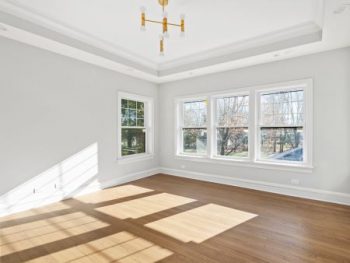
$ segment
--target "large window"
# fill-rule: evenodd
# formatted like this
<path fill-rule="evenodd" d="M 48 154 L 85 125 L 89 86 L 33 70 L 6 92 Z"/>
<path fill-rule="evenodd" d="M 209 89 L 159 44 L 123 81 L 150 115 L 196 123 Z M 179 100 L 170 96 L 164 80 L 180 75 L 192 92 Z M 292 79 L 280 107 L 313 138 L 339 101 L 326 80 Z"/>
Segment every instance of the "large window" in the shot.
<path fill-rule="evenodd" d="M 187 101 L 183 102 L 182 107 L 182 123 L 181 127 L 182 147 L 181 151 L 183 154 L 198 155 L 203 155 L 207 153 L 207 100 L 197 100 L 195 101 Z"/>
<path fill-rule="evenodd" d="M 304 89 L 294 89 L 292 90 L 282 90 L 261 92 L 259 97 L 260 99 L 259 130 L 260 138 L 260 147 L 259 155 L 260 159 L 290 162 L 303 162 L 304 158 L 304 148 L 303 144 L 304 138 Z"/>
<path fill-rule="evenodd" d="M 249 95 L 236 96 L 220 97 L 215 99 L 216 104 L 215 113 L 216 120 L 215 121 L 216 125 L 215 129 L 216 133 L 216 150 L 215 154 L 218 156 L 233 157 L 248 157 L 248 137 L 249 115 Z"/>
<path fill-rule="evenodd" d="M 152 153 L 151 152 L 151 139 L 152 141 L 151 132 L 151 122 L 152 106 L 151 99 L 130 94 L 120 93 L 119 98 L 119 120 L 120 125 L 119 142 L 119 158 L 131 156 L 138 156 Z"/>
<path fill-rule="evenodd" d="M 312 164 L 312 80 L 301 80 L 292 82 L 269 85 L 262 87 L 252 87 L 224 93 L 203 94 L 199 97 L 177 99 L 178 106 L 177 139 L 177 155 L 181 157 L 215 162 L 222 161 L 241 164 L 246 163 L 250 165 L 267 165 L 275 164 L 296 167 L 300 166 L 308 169 Z"/>

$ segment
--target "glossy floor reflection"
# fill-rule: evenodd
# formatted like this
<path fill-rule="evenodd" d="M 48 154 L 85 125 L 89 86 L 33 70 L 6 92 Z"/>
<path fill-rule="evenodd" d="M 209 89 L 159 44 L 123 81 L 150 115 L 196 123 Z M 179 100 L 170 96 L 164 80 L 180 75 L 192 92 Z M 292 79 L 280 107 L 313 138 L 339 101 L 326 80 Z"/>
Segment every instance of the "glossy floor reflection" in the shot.
<path fill-rule="evenodd" d="M 96 209 L 99 211 L 112 216 L 122 219 L 132 218 L 134 219 L 153 214 L 161 211 L 179 206 L 190 203 L 197 200 L 176 195 L 169 194 L 165 193 L 160 193 L 162 194 L 158 194 L 132 200 L 113 205 L 103 207 Z"/>
<path fill-rule="evenodd" d="M 320 202 L 271 194 L 262 192 L 162 175 L 157 175 L 124 185 L 104 190 L 82 197 L 69 199 L 62 202 L 5 217 L 0 218 L 0 263 L 40 262 L 57 263 L 80 262 L 97 263 L 101 262 L 194 263 L 271 262 L 275 263 L 286 262 L 349 262 L 350 256 L 349 236 L 350 214 L 349 208 Z"/>
<path fill-rule="evenodd" d="M 51 262 L 71 262 L 80 263 L 84 262 L 91 263 L 117 262 L 124 263 L 153 263 L 165 258 L 173 254 L 172 252 L 154 244 L 146 240 L 124 231 L 119 233 L 102 238 L 80 245 L 70 248 L 35 259 L 27 262 L 37 263 L 42 262 L 42 263 Z"/>
<path fill-rule="evenodd" d="M 120 186 L 108 189 L 101 191 L 76 198 L 76 199 L 86 203 L 97 204 L 97 203 L 120 199 L 146 193 L 152 192 L 153 190 L 146 188 L 140 187 L 133 185 L 123 185 L 125 186 Z"/>
<path fill-rule="evenodd" d="M 72 236 L 78 235 L 96 230 L 108 226 L 108 224 L 81 212 L 77 212 L 73 213 L 67 214 L 61 216 L 53 217 L 47 219 L 34 221 L 29 223 L 20 224 L 13 226 L 1 229 L 0 248 L 1 256 L 3 256 L 19 251 L 32 248 L 50 243 L 56 241 L 68 238 Z"/>
<path fill-rule="evenodd" d="M 257 216 L 257 215 L 234 209 L 213 204 L 209 204 L 194 209 L 171 216 L 148 224 L 146 226 L 152 229 L 160 232 L 184 242 L 188 242 L 192 241 L 198 243 L 200 243 L 223 232 L 247 221 Z"/>

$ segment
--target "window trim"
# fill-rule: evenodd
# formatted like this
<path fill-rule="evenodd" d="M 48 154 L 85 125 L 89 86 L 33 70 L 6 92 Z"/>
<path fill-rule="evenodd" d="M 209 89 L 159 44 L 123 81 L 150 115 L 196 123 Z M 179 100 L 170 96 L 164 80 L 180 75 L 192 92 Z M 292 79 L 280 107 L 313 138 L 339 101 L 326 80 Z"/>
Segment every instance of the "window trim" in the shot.
<path fill-rule="evenodd" d="M 176 104 L 176 137 L 175 144 L 176 142 L 176 155 L 186 156 L 191 157 L 200 157 L 198 158 L 208 157 L 209 151 L 208 139 L 209 135 L 209 115 L 210 117 L 209 108 L 209 104 L 208 97 L 206 96 L 201 96 L 197 97 L 192 97 L 183 99 L 179 99 L 179 100 Z M 193 102 L 195 101 L 207 101 L 207 121 L 206 126 L 198 127 L 192 127 L 194 128 L 198 128 L 207 129 L 207 147 L 206 152 L 202 154 L 198 154 L 184 153 L 183 150 L 183 129 L 186 128 L 192 128 L 190 127 L 186 127 L 183 125 L 184 121 L 184 117 L 183 104 L 187 102 Z"/>
<path fill-rule="evenodd" d="M 237 92 L 231 92 L 222 94 L 218 94 L 211 96 L 211 102 L 212 112 L 211 116 L 212 116 L 211 122 L 212 126 L 212 135 L 213 133 L 212 142 L 212 148 L 213 150 L 210 157 L 213 159 L 224 160 L 228 160 L 249 161 L 251 157 L 250 143 L 251 130 L 250 132 L 251 127 L 250 122 L 250 91 L 248 90 L 241 90 Z M 239 157 L 231 156 L 233 157 L 221 156 L 217 155 L 216 150 L 217 152 L 217 129 L 218 127 L 216 122 L 217 112 L 217 105 L 216 100 L 219 99 L 227 97 L 238 97 L 240 96 L 248 96 L 249 99 L 248 104 L 249 109 L 248 120 L 247 129 L 248 127 L 248 156 L 246 157 Z M 231 127 L 234 128 L 236 127 Z"/>
<path fill-rule="evenodd" d="M 135 161 L 141 161 L 151 159 L 154 157 L 154 102 L 152 97 L 148 97 L 140 95 L 123 92 L 118 92 L 117 107 L 117 163 L 129 163 Z M 122 134 L 122 128 L 124 128 L 121 123 L 122 111 L 122 99 L 132 100 L 137 101 L 144 102 L 145 106 L 144 117 L 144 127 L 141 128 L 146 129 L 146 138 L 145 153 L 140 153 L 126 156 L 122 156 L 122 144 L 121 140 Z M 137 128 L 136 126 L 131 128 Z"/>
<path fill-rule="evenodd" d="M 183 96 L 175 98 L 175 119 L 176 123 L 175 138 L 175 158 L 184 160 L 241 166 L 292 171 L 311 172 L 313 168 L 312 158 L 313 142 L 313 79 L 309 78 L 299 80 L 275 83 L 271 84 L 234 89 L 220 91 L 203 94 L 196 96 Z M 300 89 L 304 89 L 304 140 L 303 145 L 304 153 L 304 158 L 303 162 L 284 161 L 271 161 L 257 158 L 260 148 L 258 133 L 259 125 L 260 104 L 259 95 L 263 92 L 270 91 Z M 215 136 L 215 102 L 216 98 L 231 96 L 238 96 L 240 95 L 249 95 L 248 148 L 249 146 L 248 157 L 236 158 L 228 158 L 216 156 L 214 151 L 216 150 L 214 134 Z M 180 122 L 179 110 L 183 102 L 202 99 L 206 98 L 208 102 L 207 143 L 207 154 L 203 156 L 199 155 L 194 155 L 182 154 L 180 148 L 179 126 Z"/>

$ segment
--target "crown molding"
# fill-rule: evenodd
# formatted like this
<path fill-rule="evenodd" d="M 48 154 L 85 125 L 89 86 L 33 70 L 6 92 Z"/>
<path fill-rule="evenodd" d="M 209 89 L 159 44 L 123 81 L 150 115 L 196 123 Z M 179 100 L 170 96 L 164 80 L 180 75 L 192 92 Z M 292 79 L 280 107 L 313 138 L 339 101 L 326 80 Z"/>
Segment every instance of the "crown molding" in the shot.
<path fill-rule="evenodd" d="M 322 29 L 312 21 L 310 21 L 289 28 L 273 32 L 253 38 L 223 46 L 210 50 L 160 64 L 158 68 L 160 77 L 175 74 L 181 72 L 223 63 L 236 60 L 259 55 L 279 50 L 282 50 L 298 46 L 315 42 L 322 40 Z"/>
<path fill-rule="evenodd" d="M 33 9 L 13 2 L 10 0 L 0 0 L 0 9 L 3 13 L 2 21 L 25 30 L 43 36 L 47 36 L 51 39 L 60 41 L 63 40 L 63 36 L 71 41 L 72 43 L 66 43 L 75 46 L 72 40 L 76 40 L 76 42 L 80 42 L 80 48 L 85 48 L 81 46 L 83 44 L 87 47 L 87 46 L 102 50 L 108 53 L 117 60 L 124 60 L 124 63 L 129 60 L 137 68 L 143 68 L 143 70 L 151 72 L 155 75 L 157 75 L 157 64 L 152 61 L 126 50 L 122 47 L 101 39 L 75 28 L 39 13 Z M 7 16 L 4 20 L 4 14 L 8 14 L 11 16 Z M 10 24 L 7 20 L 11 20 Z M 58 33 L 61 37 L 57 37 Z M 40 24 L 40 30 L 38 27 Z M 63 41 L 67 42 L 67 40 Z"/>
<path fill-rule="evenodd" d="M 214 49 L 159 64 L 139 56 L 113 44 L 102 40 L 38 13 L 33 9 L 17 4 L 10 0 L 0 0 L 0 21 L 16 33 L 6 32 L 0 32 L 2 36 L 63 55 L 141 79 L 157 83 L 163 83 L 192 77 L 207 74 L 283 59 L 270 56 L 275 52 L 292 48 L 311 43 L 316 43 L 322 41 L 322 23 L 324 9 L 323 0 L 319 0 L 318 7 L 315 13 L 315 21 L 310 21 L 296 26 L 227 45 L 218 47 Z"/>
<path fill-rule="evenodd" d="M 6 30 L 0 30 L 0 36 L 13 40 L 48 51 L 71 58 L 91 64 L 97 66 L 120 73 L 136 78 L 156 83 L 159 81 L 157 76 L 134 68 L 126 65 L 122 63 L 117 62 L 89 52 L 64 44 L 29 32 L 6 24 L 2 24 Z M 1 17 L 1 11 L 0 13 L 0 19 Z"/>

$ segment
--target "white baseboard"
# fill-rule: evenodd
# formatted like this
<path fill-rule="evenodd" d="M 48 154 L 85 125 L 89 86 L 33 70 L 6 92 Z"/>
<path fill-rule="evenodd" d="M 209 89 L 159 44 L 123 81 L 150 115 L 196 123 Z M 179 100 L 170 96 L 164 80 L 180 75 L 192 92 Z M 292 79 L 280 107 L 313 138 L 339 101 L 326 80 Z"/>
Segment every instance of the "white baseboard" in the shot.
<path fill-rule="evenodd" d="M 126 175 L 127 176 L 118 177 L 114 179 L 101 183 L 101 189 L 103 189 L 115 186 L 129 182 L 137 180 L 151 176 L 159 173 L 159 168 L 153 168 L 155 169 L 151 169 Z"/>
<path fill-rule="evenodd" d="M 274 193 L 290 196 L 305 198 L 315 200 L 328 202 L 346 205 L 350 205 L 350 194 L 329 191 L 316 189 L 293 186 L 286 185 L 252 180 L 248 180 L 211 174 L 202 173 L 184 170 L 180 170 L 161 167 L 158 172 L 165 174 L 192 179 L 210 182 L 235 186 L 251 189 Z"/>
<path fill-rule="evenodd" d="M 0 217 L 19 212 L 46 205 L 85 194 L 95 192 L 107 188 L 115 186 L 151 176 L 160 173 L 181 177 L 198 180 L 235 186 L 279 194 L 329 202 L 346 205 L 350 205 L 350 194 L 301 187 L 250 180 L 197 172 L 160 167 L 130 174 L 97 184 L 86 186 L 76 190 L 76 194 L 65 195 L 51 194 L 49 197 L 37 198 L 33 201 L 27 201 L 14 204 L 9 204 L 0 199 Z"/>
<path fill-rule="evenodd" d="M 51 192 L 43 192 L 27 198 L 20 201 L 13 202 L 9 202 L 9 197 L 8 199 L 7 193 L 0 197 L 0 217 L 5 216 L 19 212 L 25 211 L 31 209 L 40 207 L 64 200 L 91 193 L 107 188 L 115 186 L 147 177 L 154 175 L 160 172 L 158 168 L 153 168 L 155 169 L 151 169 L 130 174 L 120 177 L 104 182 L 93 183 L 93 184 L 83 186 L 73 191 L 69 191 L 65 188 L 65 192 L 71 192 L 68 194 L 63 193 L 63 191 Z"/>

